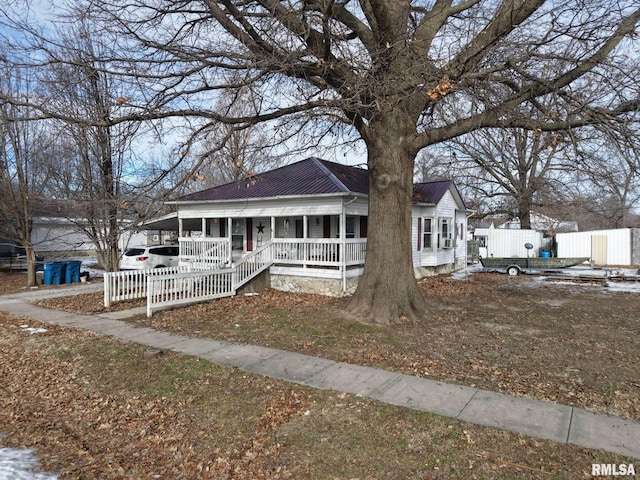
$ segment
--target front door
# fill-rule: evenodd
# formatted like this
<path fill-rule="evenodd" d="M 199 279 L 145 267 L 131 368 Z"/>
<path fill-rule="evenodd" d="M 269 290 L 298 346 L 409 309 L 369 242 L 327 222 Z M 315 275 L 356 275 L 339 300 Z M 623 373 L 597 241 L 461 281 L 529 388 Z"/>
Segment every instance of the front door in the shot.
<path fill-rule="evenodd" d="M 596 266 L 604 266 L 608 264 L 607 253 L 607 236 L 603 235 L 591 235 L 591 254 L 592 260 Z"/>

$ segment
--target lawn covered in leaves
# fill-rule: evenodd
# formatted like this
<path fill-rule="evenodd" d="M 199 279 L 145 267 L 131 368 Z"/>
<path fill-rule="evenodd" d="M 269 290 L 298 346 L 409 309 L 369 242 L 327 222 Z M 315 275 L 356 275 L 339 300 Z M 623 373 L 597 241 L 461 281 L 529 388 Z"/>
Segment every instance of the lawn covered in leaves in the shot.
<path fill-rule="evenodd" d="M 381 368 L 443 381 L 473 386 L 503 393 L 576 406 L 592 411 L 640 420 L 640 304 L 640 294 L 608 291 L 600 285 L 566 284 L 544 281 L 532 276 L 513 277 L 489 273 L 476 273 L 460 280 L 442 276 L 427 279 L 420 284 L 430 308 L 431 320 L 415 325 L 369 326 L 345 318 L 343 307 L 348 300 L 305 294 L 287 293 L 268 289 L 257 295 L 232 297 L 157 313 L 149 320 L 143 313 L 128 319 L 133 323 L 192 336 L 277 348 L 357 364 Z M 105 310 L 99 294 L 45 300 L 42 305 L 74 311 L 99 313 Z M 124 308 L 120 303 L 112 308 Z"/>
<path fill-rule="evenodd" d="M 304 388 L 170 352 L 155 356 L 146 355 L 145 347 L 70 328 L 44 324 L 0 313 L 0 446 L 34 449 L 44 469 L 58 474 L 60 479 L 399 479 L 441 479 L 582 478 L 589 473 L 592 463 L 630 463 L 621 456 L 537 439 L 384 404 L 353 395 Z M 46 330 L 28 330 L 25 326 Z"/>

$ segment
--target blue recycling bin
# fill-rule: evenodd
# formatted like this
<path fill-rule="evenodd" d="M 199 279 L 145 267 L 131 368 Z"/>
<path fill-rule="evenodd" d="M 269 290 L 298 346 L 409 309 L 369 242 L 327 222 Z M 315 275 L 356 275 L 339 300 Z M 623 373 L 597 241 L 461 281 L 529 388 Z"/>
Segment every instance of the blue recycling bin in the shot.
<path fill-rule="evenodd" d="M 44 285 L 57 285 L 61 283 L 62 279 L 62 263 L 58 262 L 51 262 L 49 263 L 45 263 L 44 268 L 44 274 L 43 281 Z"/>
<path fill-rule="evenodd" d="M 66 270 L 67 266 L 67 262 L 59 262 L 60 264 L 60 284 L 64 284 L 65 282 Z"/>
<path fill-rule="evenodd" d="M 69 284 L 72 283 L 76 283 L 80 282 L 80 277 L 81 261 L 70 261 L 66 262 L 65 277 L 65 283 Z"/>

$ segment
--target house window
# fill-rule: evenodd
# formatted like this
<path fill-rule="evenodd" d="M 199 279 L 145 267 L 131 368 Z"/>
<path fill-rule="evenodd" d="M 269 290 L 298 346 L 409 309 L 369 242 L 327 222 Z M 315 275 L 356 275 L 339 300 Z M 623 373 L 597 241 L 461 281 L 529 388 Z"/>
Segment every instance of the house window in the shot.
<path fill-rule="evenodd" d="M 346 238 L 355 238 L 355 217 L 351 216 L 347 216 L 346 219 Z"/>
<path fill-rule="evenodd" d="M 453 219 L 449 218 L 440 218 L 439 221 L 438 243 L 440 248 L 454 248 Z"/>
<path fill-rule="evenodd" d="M 426 250 L 433 248 L 433 218 L 424 218 L 423 221 L 424 228 L 423 233 L 423 248 Z"/>
<path fill-rule="evenodd" d="M 232 219 L 232 238 L 231 245 L 233 251 L 244 251 L 244 241 L 245 219 Z"/>

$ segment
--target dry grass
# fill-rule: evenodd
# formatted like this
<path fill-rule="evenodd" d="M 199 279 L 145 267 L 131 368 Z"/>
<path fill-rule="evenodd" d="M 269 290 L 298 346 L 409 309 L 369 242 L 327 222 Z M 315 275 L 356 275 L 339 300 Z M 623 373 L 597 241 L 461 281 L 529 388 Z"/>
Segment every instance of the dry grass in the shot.
<path fill-rule="evenodd" d="M 145 358 L 143 347 L 67 328 L 48 326 L 45 334 L 30 334 L 19 327 L 26 321 L 0 314 L 0 416 L 4 445 L 34 447 L 47 469 L 61 472 L 61 478 L 173 478 L 420 479 L 443 478 L 583 478 L 590 473 L 591 463 L 623 463 L 631 461 L 619 456 L 541 440 L 396 407 L 350 395 L 307 389 L 171 353 Z M 266 345 L 538 398 L 545 398 L 638 419 L 640 385 L 637 308 L 639 298 L 631 294 L 610 294 L 593 287 L 551 285 L 497 275 L 477 275 L 466 283 L 438 277 L 422 284 L 436 317 L 429 325 L 379 328 L 346 321 L 341 314 L 342 300 L 268 290 L 257 296 L 235 298 L 163 312 L 151 318 L 137 317 L 134 322 L 191 335 Z M 56 307 L 74 310 L 97 302 L 90 296 L 55 300 Z"/>

